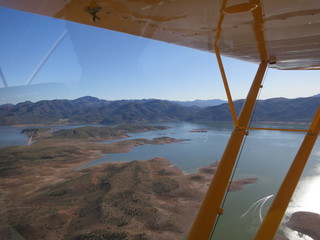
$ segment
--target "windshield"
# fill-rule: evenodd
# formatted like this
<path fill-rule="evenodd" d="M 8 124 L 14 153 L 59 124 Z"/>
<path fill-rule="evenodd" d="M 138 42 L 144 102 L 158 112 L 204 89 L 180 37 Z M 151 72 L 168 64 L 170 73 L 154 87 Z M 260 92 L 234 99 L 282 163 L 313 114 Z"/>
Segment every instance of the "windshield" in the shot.
<path fill-rule="evenodd" d="M 0 190 L 0 234 L 6 239 L 181 239 L 186 237 L 217 168 L 233 128 L 231 116 L 214 54 L 132 35 L 0 7 L 1 30 L 0 49 Z M 253 238 L 304 136 L 301 132 L 260 131 L 252 130 L 244 143 L 225 203 L 225 214 L 218 221 L 212 239 L 234 240 L 239 236 L 244 239 Z M 252 126 L 282 129 L 307 129 L 319 104 L 319 73 L 303 71 L 282 72 L 270 69 L 252 119 Z M 283 236 L 298 240 L 302 235 L 285 224 L 294 212 L 305 211 L 320 214 L 316 204 L 319 196 L 314 195 L 318 180 L 320 150 L 318 141 L 279 232 Z M 257 65 L 223 57 L 238 115 L 256 71 Z M 229 231 L 230 226 L 235 226 L 233 231 Z"/>

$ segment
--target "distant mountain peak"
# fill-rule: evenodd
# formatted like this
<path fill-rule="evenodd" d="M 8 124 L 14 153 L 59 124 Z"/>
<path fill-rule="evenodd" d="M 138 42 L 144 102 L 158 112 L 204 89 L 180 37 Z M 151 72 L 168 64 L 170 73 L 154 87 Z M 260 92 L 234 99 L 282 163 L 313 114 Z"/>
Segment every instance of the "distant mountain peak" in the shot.
<path fill-rule="evenodd" d="M 75 101 L 100 101 L 100 99 L 96 97 L 88 96 L 83 96 L 85 97 L 81 97 L 74 100 Z"/>

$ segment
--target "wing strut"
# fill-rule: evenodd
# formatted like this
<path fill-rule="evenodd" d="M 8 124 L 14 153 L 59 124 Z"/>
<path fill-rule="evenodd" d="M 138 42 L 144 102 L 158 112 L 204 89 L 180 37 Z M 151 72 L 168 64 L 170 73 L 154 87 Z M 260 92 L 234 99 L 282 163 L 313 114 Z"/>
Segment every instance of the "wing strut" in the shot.
<path fill-rule="evenodd" d="M 305 137 L 295 158 L 293 161 L 291 166 L 288 171 L 286 176 L 281 185 L 276 196 L 263 221 L 260 227 L 254 240 L 273 239 L 279 226 L 291 199 L 295 189 L 298 183 L 308 159 L 311 152 L 319 134 L 320 126 L 320 108 L 319 106 L 313 121 L 310 126 L 308 132 Z"/>
<path fill-rule="evenodd" d="M 225 72 L 220 54 L 220 52 L 217 46 L 215 46 L 215 51 L 217 60 L 222 78 L 226 93 L 230 109 L 232 117 L 234 123 L 234 127 L 239 127 L 239 125 L 233 101 L 229 87 L 227 79 Z"/>
<path fill-rule="evenodd" d="M 253 28 L 260 56 L 261 63 L 260 64 L 253 82 L 241 111 L 238 119 L 237 117 L 226 77 L 220 55 L 218 46 L 222 30 L 222 25 L 225 15 L 228 0 L 224 0 L 221 5 L 220 16 L 217 25 L 216 35 L 214 41 L 214 47 L 228 100 L 234 124 L 234 128 L 224 152 L 220 161 L 219 166 L 215 174 L 195 220 L 192 226 L 187 239 L 190 240 L 208 240 L 219 215 L 223 213 L 222 204 L 229 185 L 229 182 L 236 164 L 237 158 L 243 142 L 244 138 L 248 133 L 247 131 L 257 98 L 259 91 L 262 86 L 262 82 L 268 65 L 268 62 L 264 39 L 263 28 L 263 19 L 262 8 L 260 0 L 251 0 L 250 3 L 254 4 L 255 8 L 248 8 L 252 13 L 254 21 Z M 242 11 L 242 6 L 232 6 L 232 9 Z"/>
<path fill-rule="evenodd" d="M 259 66 L 259 67 L 240 114 L 238 120 L 239 127 L 235 127 L 233 130 L 223 155 L 220 161 L 219 166 L 210 185 L 206 195 L 203 201 L 197 216 L 190 231 L 187 240 L 207 240 L 209 239 L 214 225 L 218 217 L 223 211 L 221 205 L 228 187 L 230 178 L 232 174 L 237 158 L 239 152 L 244 138 L 247 133 L 247 129 L 255 104 L 268 63 L 263 61 Z"/>

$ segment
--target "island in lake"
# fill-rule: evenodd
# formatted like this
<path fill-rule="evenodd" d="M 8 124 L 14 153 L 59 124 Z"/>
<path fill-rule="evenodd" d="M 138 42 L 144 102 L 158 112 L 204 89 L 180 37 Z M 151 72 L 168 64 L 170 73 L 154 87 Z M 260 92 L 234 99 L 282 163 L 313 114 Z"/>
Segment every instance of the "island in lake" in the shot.
<path fill-rule="evenodd" d="M 24 237 L 28 239 L 158 239 L 180 239 L 186 235 L 212 178 L 218 166 L 218 162 L 200 169 L 196 174 L 185 174 L 178 168 L 171 165 L 170 161 L 163 158 L 154 158 L 147 161 L 140 161 L 109 163 L 76 171 L 87 162 L 100 158 L 104 154 L 128 152 L 134 147 L 145 144 L 168 144 L 188 140 L 163 137 L 152 139 L 143 139 L 121 140 L 107 144 L 100 141 L 126 138 L 130 132 L 161 130 L 168 127 L 154 126 L 124 126 L 112 128 L 102 127 L 87 127 L 54 131 L 48 128 L 38 128 L 26 129 L 22 131 L 36 142 L 26 146 L 13 146 L 0 148 L 1 200 L 0 235 L 5 239 Z M 246 184 L 254 183 L 257 179 L 251 178 L 236 181 L 231 184 L 230 191 L 239 191 Z"/>

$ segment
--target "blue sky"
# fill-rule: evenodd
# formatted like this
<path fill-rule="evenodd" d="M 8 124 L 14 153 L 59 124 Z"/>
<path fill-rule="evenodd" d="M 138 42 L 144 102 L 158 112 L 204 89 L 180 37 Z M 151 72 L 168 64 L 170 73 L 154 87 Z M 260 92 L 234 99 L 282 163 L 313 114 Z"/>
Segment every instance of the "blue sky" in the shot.
<path fill-rule="evenodd" d="M 27 100 L 36 101 L 43 99 L 65 98 L 72 99 L 83 96 L 89 95 L 108 100 L 154 98 L 174 100 L 184 100 L 226 98 L 216 60 L 214 54 L 209 53 L 139 37 L 50 18 L 3 8 L 0 8 L 0 25 L 1 29 L 0 48 L 0 66 L 10 88 L 4 88 L 4 84 L 0 80 L 0 104 L 10 102 L 14 103 Z M 260 98 L 285 97 L 291 98 L 311 96 L 320 93 L 319 71 L 282 71 L 269 69 Z M 256 71 L 257 65 L 227 58 L 223 58 L 232 94 L 234 99 L 244 98 Z M 25 87 L 28 78 L 56 40 L 66 29 L 67 35 L 44 64 L 29 86 Z"/>

